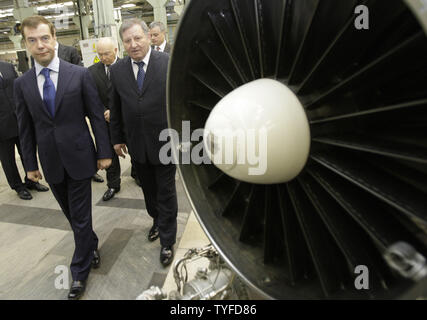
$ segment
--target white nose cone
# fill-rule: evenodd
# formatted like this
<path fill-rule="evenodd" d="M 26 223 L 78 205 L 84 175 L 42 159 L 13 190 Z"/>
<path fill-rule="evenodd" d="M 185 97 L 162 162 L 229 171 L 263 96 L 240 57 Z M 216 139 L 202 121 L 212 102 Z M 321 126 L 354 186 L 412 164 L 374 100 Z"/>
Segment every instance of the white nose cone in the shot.
<path fill-rule="evenodd" d="M 287 182 L 296 177 L 304 167 L 308 158 L 310 147 L 310 133 L 308 121 L 303 107 L 293 92 L 280 82 L 268 79 L 259 79 L 241 86 L 224 97 L 214 108 L 210 114 L 205 125 L 204 138 L 204 147 L 213 164 L 229 176 L 245 182 L 261 184 L 271 184 Z"/>

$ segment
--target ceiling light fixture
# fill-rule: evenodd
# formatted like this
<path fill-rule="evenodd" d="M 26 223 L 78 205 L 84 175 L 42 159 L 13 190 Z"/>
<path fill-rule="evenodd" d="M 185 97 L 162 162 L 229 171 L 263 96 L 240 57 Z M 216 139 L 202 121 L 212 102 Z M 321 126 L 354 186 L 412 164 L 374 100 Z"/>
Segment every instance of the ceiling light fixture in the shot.
<path fill-rule="evenodd" d="M 122 8 L 129 8 L 134 7 L 137 5 L 133 4 L 125 4 L 120 7 Z"/>

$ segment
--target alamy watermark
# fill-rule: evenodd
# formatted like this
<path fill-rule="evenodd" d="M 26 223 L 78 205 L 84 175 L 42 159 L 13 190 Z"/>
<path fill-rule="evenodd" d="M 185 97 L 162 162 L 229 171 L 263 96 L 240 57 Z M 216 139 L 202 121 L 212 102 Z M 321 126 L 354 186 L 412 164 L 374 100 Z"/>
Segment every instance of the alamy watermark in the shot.
<path fill-rule="evenodd" d="M 69 17 L 70 17 L 74 16 L 74 12 L 70 11 L 68 7 L 62 4 L 58 4 L 55 8 L 55 13 L 57 14 L 55 17 L 54 24 L 56 29 L 68 29 L 69 27 Z"/>
<path fill-rule="evenodd" d="M 54 285 L 55 289 L 61 290 L 63 289 L 67 289 L 67 291 L 70 287 L 69 276 L 69 269 L 67 266 L 63 265 L 57 265 L 54 270 L 55 274 L 60 274 L 55 278 Z"/>
<path fill-rule="evenodd" d="M 70 287 L 69 276 L 69 268 L 64 265 L 57 265 L 54 270 L 55 274 L 60 274 L 55 278 L 54 285 L 55 289 L 61 290 L 66 289 L 67 291 Z M 359 265 L 355 267 L 354 273 L 358 275 L 354 281 L 354 285 L 357 290 L 369 290 L 369 268 L 365 265 Z"/>
<path fill-rule="evenodd" d="M 227 170 L 230 170 L 238 165 L 243 165 L 248 166 L 248 175 L 263 175 L 267 170 L 267 152 L 268 145 L 267 136 L 268 132 L 266 127 L 262 127 L 258 129 L 217 129 L 209 131 L 200 128 L 191 132 L 191 128 L 190 121 L 182 121 L 181 138 L 177 131 L 173 129 L 165 129 L 160 133 L 159 140 L 167 143 L 162 146 L 159 155 L 160 162 L 165 165 L 170 164 L 213 164 L 218 165 Z M 172 150 L 173 145 L 178 146 L 178 150 Z"/>
<path fill-rule="evenodd" d="M 355 267 L 354 273 L 359 275 L 355 278 L 354 285 L 357 290 L 368 290 L 369 288 L 369 270 L 367 266 L 365 265 L 359 265 Z"/>
<path fill-rule="evenodd" d="M 365 5 L 359 5 L 355 7 L 355 14 L 357 14 L 357 16 L 354 21 L 354 25 L 357 30 L 368 30 L 370 25 L 369 22 L 369 8 Z"/>

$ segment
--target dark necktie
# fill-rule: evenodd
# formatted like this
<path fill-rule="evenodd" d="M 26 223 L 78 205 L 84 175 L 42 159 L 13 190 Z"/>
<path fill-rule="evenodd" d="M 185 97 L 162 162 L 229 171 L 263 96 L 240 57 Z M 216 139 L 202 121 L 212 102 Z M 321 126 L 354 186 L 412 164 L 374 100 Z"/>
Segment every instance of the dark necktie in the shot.
<path fill-rule="evenodd" d="M 143 70 L 144 62 L 142 61 L 140 62 L 133 62 L 138 66 L 137 83 L 139 91 L 142 91 L 143 83 L 144 83 L 145 73 L 144 68 Z"/>
<path fill-rule="evenodd" d="M 108 65 L 107 68 L 107 77 L 110 81 L 110 69 L 111 65 Z"/>
<path fill-rule="evenodd" d="M 53 118 L 55 114 L 55 97 L 56 93 L 54 84 L 52 80 L 50 78 L 50 69 L 46 68 L 41 69 L 41 74 L 45 77 L 45 81 L 43 87 L 43 100 L 48 110 L 48 111 L 52 117 Z"/>
<path fill-rule="evenodd" d="M 158 45 L 156 48 L 157 51 L 160 51 L 160 47 Z"/>

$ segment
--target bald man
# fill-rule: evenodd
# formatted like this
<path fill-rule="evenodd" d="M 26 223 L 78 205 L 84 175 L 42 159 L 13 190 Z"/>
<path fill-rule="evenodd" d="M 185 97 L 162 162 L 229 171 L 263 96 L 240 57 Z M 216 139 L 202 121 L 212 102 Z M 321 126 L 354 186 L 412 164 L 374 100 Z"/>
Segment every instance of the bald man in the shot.
<path fill-rule="evenodd" d="M 110 106 L 109 97 L 111 88 L 111 84 L 109 74 L 109 69 L 115 62 L 119 60 L 117 56 L 118 50 L 116 41 L 111 38 L 100 38 L 97 43 L 96 49 L 100 62 L 91 66 L 88 68 L 95 80 L 100 99 L 104 106 L 104 116 L 109 128 L 110 116 Z M 107 170 L 107 190 L 103 196 L 103 200 L 107 201 L 113 198 L 116 193 L 120 191 L 120 185 L 121 181 L 120 176 L 121 171 L 119 159 L 111 145 L 113 152 L 112 165 Z"/>

